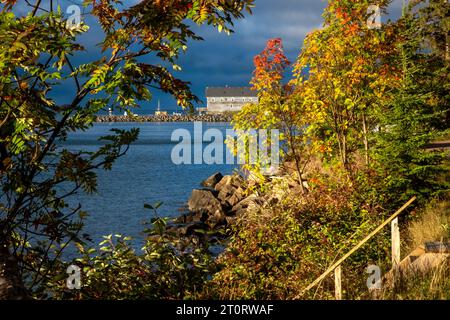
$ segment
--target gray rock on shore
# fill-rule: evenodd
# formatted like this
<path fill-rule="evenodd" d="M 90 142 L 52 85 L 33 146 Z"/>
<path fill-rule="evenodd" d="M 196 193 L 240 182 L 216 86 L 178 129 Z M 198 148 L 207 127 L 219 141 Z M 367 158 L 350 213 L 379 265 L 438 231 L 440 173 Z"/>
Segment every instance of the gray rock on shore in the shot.
<path fill-rule="evenodd" d="M 222 180 L 223 176 L 220 172 L 217 172 L 202 182 L 201 185 L 204 187 L 211 188 L 215 188 L 216 185 Z"/>
<path fill-rule="evenodd" d="M 250 207 L 257 204 L 257 196 L 253 195 L 245 198 L 245 181 L 240 175 L 232 175 L 224 176 L 220 173 L 215 173 L 203 182 L 202 185 L 210 189 L 194 189 L 188 202 L 189 214 L 183 216 L 177 221 L 184 224 L 180 228 L 180 233 L 184 235 L 189 235 L 194 233 L 194 226 L 197 227 L 203 226 L 207 229 L 212 230 L 234 223 L 237 217 L 245 212 Z"/>
<path fill-rule="evenodd" d="M 206 214 L 207 216 L 206 220 L 202 221 L 213 228 L 224 223 L 225 221 L 225 214 L 221 204 L 219 200 L 215 196 L 211 190 L 199 189 L 194 189 L 188 202 L 188 206 L 190 211 L 196 216 L 199 214 Z"/>
<path fill-rule="evenodd" d="M 226 176 L 215 186 L 215 190 L 219 192 L 217 197 L 221 202 L 225 206 L 232 207 L 244 198 L 244 191 L 242 187 L 244 181 L 240 177 L 236 176 Z"/>

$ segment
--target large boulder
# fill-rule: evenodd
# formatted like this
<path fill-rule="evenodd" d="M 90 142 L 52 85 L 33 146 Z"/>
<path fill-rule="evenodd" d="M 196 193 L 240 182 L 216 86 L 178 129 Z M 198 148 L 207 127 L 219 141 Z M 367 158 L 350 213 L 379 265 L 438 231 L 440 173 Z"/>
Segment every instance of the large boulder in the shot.
<path fill-rule="evenodd" d="M 219 200 L 215 196 L 211 190 L 199 189 L 194 189 L 188 202 L 188 207 L 191 212 L 206 212 L 213 215 L 216 211 L 221 211 L 222 207 Z"/>
<path fill-rule="evenodd" d="M 188 203 L 189 210 L 195 215 L 201 216 L 200 221 L 205 222 L 212 227 L 225 223 L 225 215 L 221 203 L 215 196 L 211 190 L 204 190 L 194 189 Z M 207 217 L 203 216 L 207 213 Z"/>
<path fill-rule="evenodd" d="M 259 197 L 254 194 L 252 194 L 246 198 L 235 205 L 232 208 L 230 212 L 237 216 L 238 216 L 244 213 L 248 210 L 256 207 L 260 205 L 261 199 L 260 201 Z"/>
<path fill-rule="evenodd" d="M 231 208 L 244 198 L 243 180 L 240 176 L 225 176 L 215 187 L 215 189 L 218 193 L 217 197 L 225 207 Z"/>
<path fill-rule="evenodd" d="M 230 175 L 226 175 L 216 184 L 214 189 L 219 192 L 225 186 L 230 184 L 232 180 L 232 177 Z"/>
<path fill-rule="evenodd" d="M 213 188 L 222 180 L 223 176 L 220 172 L 218 172 L 212 175 L 201 183 L 202 186 L 205 187 L 209 188 Z"/>
<path fill-rule="evenodd" d="M 240 201 L 244 199 L 244 190 L 240 187 L 236 189 L 235 189 L 232 195 L 226 199 L 226 204 L 232 207 L 239 203 Z M 220 196 L 220 193 L 219 194 Z"/>
<path fill-rule="evenodd" d="M 227 184 L 221 188 L 217 196 L 218 199 L 223 203 L 224 203 L 234 194 L 237 189 L 233 185 L 229 184 Z"/>
<path fill-rule="evenodd" d="M 211 228 L 213 229 L 217 227 L 225 225 L 227 223 L 225 211 L 216 211 L 214 214 L 210 215 L 208 219 L 206 220 L 206 224 Z"/>
<path fill-rule="evenodd" d="M 223 188 L 228 186 L 232 186 L 236 188 L 242 187 L 244 182 L 243 178 L 237 175 L 229 175 L 225 176 L 216 184 L 215 189 L 216 191 L 220 192 Z"/>
<path fill-rule="evenodd" d="M 208 212 L 202 211 L 198 211 L 196 212 L 190 212 L 186 214 L 184 214 L 174 220 L 175 224 L 185 224 L 192 223 L 205 222 L 208 220 L 209 216 Z"/>

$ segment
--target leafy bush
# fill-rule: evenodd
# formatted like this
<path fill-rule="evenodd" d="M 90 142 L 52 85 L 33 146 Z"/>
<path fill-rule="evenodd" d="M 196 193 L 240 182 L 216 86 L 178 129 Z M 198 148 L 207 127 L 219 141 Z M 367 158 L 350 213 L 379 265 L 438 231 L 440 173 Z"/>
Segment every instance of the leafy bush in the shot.
<path fill-rule="evenodd" d="M 286 194 L 282 196 L 282 201 L 275 205 L 267 205 L 243 215 L 234 229 L 234 234 L 229 245 L 218 261 L 225 266 L 214 277 L 205 295 L 223 299 L 291 299 L 297 297 L 302 290 L 379 224 L 385 216 L 385 212 L 365 201 L 365 195 L 358 184 L 349 180 L 348 175 L 343 171 L 339 174 L 331 176 L 324 175 L 315 179 L 316 185 L 305 195 L 301 196 L 295 191 L 286 190 Z M 364 268 L 373 263 L 385 268 L 390 264 L 390 255 L 386 250 L 390 245 L 390 237 L 388 231 L 384 230 L 343 263 L 345 278 L 343 286 L 347 298 L 355 298 L 367 291 L 366 282 L 367 275 Z M 331 278 L 325 280 L 317 292 L 311 291 L 301 298 L 330 298 L 334 296 L 334 283 Z"/>
<path fill-rule="evenodd" d="M 208 277 L 215 269 L 215 264 L 206 244 L 201 243 L 197 238 L 180 238 L 166 232 L 166 219 L 157 218 L 152 223 L 152 227 L 146 231 L 148 237 L 142 250 L 143 254 L 138 254 L 130 245 L 130 238 L 119 235 L 104 237 L 99 249 L 93 248 L 85 248 L 82 244 L 77 245 L 82 256 L 69 263 L 61 263 L 53 272 L 54 277 L 45 283 L 45 291 L 39 293 L 38 297 L 46 296 L 57 299 L 193 299 L 202 288 Z M 80 290 L 68 290 L 66 286 L 66 268 L 71 264 L 79 266 L 82 271 L 81 277 L 82 285 Z"/>

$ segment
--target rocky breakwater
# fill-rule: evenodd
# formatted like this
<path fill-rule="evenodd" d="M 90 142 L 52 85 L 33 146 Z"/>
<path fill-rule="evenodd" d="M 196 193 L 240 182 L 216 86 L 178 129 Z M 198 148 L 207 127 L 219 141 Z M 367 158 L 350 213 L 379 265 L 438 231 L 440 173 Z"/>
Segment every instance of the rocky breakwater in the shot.
<path fill-rule="evenodd" d="M 240 176 L 236 174 L 224 176 L 220 173 L 216 173 L 201 183 L 203 188 L 199 189 L 194 189 L 188 202 L 189 212 L 176 219 L 175 226 L 170 227 L 179 234 L 184 236 L 195 235 L 200 235 L 206 232 L 224 230 L 231 225 L 248 209 L 259 204 L 260 200 L 253 194 L 248 195 L 248 183 Z"/>
<path fill-rule="evenodd" d="M 231 122 L 232 118 L 232 114 L 225 113 L 223 114 L 203 114 L 191 115 L 187 114 L 181 115 L 141 115 L 134 116 L 116 115 L 102 115 L 96 116 L 95 122 Z"/>

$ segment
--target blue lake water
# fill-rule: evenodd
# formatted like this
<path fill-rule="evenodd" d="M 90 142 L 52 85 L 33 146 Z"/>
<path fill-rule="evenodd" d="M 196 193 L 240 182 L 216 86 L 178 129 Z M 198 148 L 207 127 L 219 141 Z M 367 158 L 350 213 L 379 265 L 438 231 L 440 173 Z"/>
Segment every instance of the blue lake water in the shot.
<path fill-rule="evenodd" d="M 110 134 L 111 128 L 128 129 L 136 127 L 140 129 L 139 140 L 133 144 L 125 156 L 117 160 L 111 171 L 98 170 L 98 193 L 91 195 L 80 193 L 72 197 L 71 203 L 82 203 L 82 210 L 86 211 L 91 215 L 87 218 L 84 231 L 90 235 L 97 245 L 103 235 L 114 234 L 120 234 L 133 237 L 137 243 L 141 243 L 143 239 L 143 221 L 148 221 L 153 217 L 151 211 L 143 207 L 144 203 L 152 204 L 162 200 L 164 204 L 157 210 L 160 216 L 174 217 L 180 214 L 180 208 L 185 205 L 193 189 L 198 188 L 201 181 L 219 170 L 223 174 L 230 174 L 238 166 L 222 164 L 176 165 L 171 160 L 172 149 L 179 143 L 171 141 L 172 132 L 177 129 L 186 129 L 193 135 L 194 123 L 98 123 L 87 131 L 72 133 L 64 144 L 65 149 L 93 151 L 103 144 L 98 141 L 98 137 Z M 231 126 L 226 123 L 202 123 L 203 132 L 211 128 L 219 129 L 222 133 Z M 209 144 L 196 140 L 191 145 L 194 151 L 194 143 L 203 147 Z"/>

